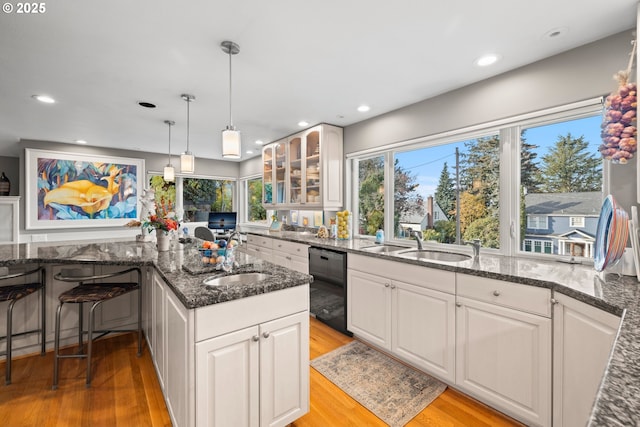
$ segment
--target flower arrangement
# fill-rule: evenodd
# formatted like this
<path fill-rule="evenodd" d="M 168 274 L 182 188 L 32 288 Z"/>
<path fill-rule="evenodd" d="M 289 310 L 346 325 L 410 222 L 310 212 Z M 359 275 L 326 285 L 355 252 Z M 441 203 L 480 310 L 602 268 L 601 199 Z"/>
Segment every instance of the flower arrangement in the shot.
<path fill-rule="evenodd" d="M 178 229 L 179 223 L 173 212 L 172 205 L 170 200 L 165 203 L 164 197 L 160 197 L 160 204 L 156 203 L 157 207 L 158 213 L 149 215 L 149 217 L 142 222 L 142 227 L 150 233 L 153 230 L 161 230 L 167 233 L 170 231 Z"/>

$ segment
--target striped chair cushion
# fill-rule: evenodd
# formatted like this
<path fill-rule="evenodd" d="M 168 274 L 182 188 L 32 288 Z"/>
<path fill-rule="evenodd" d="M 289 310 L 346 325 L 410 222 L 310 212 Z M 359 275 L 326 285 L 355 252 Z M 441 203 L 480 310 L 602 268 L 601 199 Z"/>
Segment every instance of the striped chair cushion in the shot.
<path fill-rule="evenodd" d="M 24 284 L 12 285 L 0 286 L 0 301 L 5 301 L 16 300 L 26 296 L 33 293 L 42 287 L 42 284 L 38 283 L 33 283 L 29 284 Z"/>
<path fill-rule="evenodd" d="M 86 284 L 80 285 L 66 291 L 59 295 L 59 301 L 65 303 L 79 303 L 100 301 L 110 299 L 124 294 L 137 289 L 139 285 L 136 283 L 102 283 L 98 284 Z"/>

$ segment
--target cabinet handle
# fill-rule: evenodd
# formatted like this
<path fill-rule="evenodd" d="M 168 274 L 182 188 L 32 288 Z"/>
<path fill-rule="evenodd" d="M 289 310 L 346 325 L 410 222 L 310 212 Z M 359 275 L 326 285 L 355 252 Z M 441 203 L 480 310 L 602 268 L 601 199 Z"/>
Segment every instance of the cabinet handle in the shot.
<path fill-rule="evenodd" d="M 293 259 L 289 256 L 285 256 L 286 259 L 291 261 Z"/>
<path fill-rule="evenodd" d="M 552 305 L 560 304 L 559 303 L 559 301 L 554 298 L 550 298 L 552 299 L 550 301 Z"/>
<path fill-rule="evenodd" d="M 259 335 L 256 335 L 252 337 L 252 340 L 255 342 L 259 341 L 260 339 Z"/>
<path fill-rule="evenodd" d="M 264 338 L 269 338 L 270 334 L 269 332 L 264 332 L 263 335 Z"/>
<path fill-rule="evenodd" d="M 455 303 L 456 307 L 462 307 L 462 303 L 458 302 Z"/>
<path fill-rule="evenodd" d="M 283 246 L 280 244 L 278 244 L 279 249 L 281 247 Z"/>
<path fill-rule="evenodd" d="M 391 287 L 390 285 L 391 289 L 395 289 L 396 287 L 396 285 L 391 285 Z"/>
<path fill-rule="evenodd" d="M 497 297 L 498 295 L 499 297 L 501 293 L 497 290 L 494 290 L 493 293 L 493 295 Z"/>

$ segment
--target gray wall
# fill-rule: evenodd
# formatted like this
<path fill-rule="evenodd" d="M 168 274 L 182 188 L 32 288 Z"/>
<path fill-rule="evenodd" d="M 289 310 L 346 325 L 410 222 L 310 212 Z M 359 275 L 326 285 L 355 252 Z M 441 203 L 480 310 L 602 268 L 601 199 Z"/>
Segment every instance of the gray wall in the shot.
<path fill-rule="evenodd" d="M 10 196 L 17 196 L 21 194 L 19 190 L 20 181 L 20 171 L 19 162 L 17 158 L 12 157 L 0 156 L 0 172 L 4 172 L 6 177 L 10 180 L 11 187 L 10 188 Z"/>
<path fill-rule="evenodd" d="M 618 86 L 612 76 L 618 71 L 627 67 L 633 36 L 630 30 L 618 34 L 472 85 L 390 112 L 344 128 L 344 142 L 345 154 L 352 153 L 389 144 L 450 131 L 608 94 Z M 628 212 L 631 205 L 636 203 L 636 161 L 624 165 L 612 165 L 610 173 L 611 193 Z"/>

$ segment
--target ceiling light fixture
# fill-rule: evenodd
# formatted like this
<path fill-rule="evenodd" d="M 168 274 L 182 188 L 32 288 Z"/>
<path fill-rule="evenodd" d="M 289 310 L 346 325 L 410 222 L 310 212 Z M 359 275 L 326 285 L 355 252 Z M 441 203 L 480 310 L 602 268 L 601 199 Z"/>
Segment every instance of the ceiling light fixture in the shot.
<path fill-rule="evenodd" d="M 498 61 L 500 58 L 500 56 L 496 54 L 489 54 L 481 57 L 476 60 L 475 63 L 478 66 L 483 67 L 491 65 Z"/>
<path fill-rule="evenodd" d="M 261 140 L 256 140 L 255 143 L 257 145 L 262 145 L 265 143 Z"/>
<path fill-rule="evenodd" d="M 367 105 L 361 105 L 357 107 L 357 111 L 362 112 L 368 112 L 370 109 L 371 108 Z"/>
<path fill-rule="evenodd" d="M 195 167 L 195 158 L 193 154 L 189 151 L 189 141 L 190 119 L 190 111 L 189 107 L 191 102 L 195 100 L 195 96 L 188 94 L 182 94 L 181 98 L 186 101 L 187 105 L 187 136 L 186 140 L 187 142 L 186 151 L 181 154 L 180 158 L 181 172 L 184 173 L 193 174 Z"/>
<path fill-rule="evenodd" d="M 230 159 L 239 159 L 241 156 L 241 139 L 240 132 L 233 126 L 232 117 L 232 55 L 239 54 L 239 45 L 231 41 L 223 41 L 221 44 L 221 49 L 229 55 L 229 125 L 222 132 L 222 157 Z"/>
<path fill-rule="evenodd" d="M 168 125 L 169 129 L 169 139 L 168 160 L 168 164 L 164 168 L 163 178 L 167 182 L 173 182 L 175 179 L 175 170 L 171 163 L 171 126 L 175 125 L 175 121 L 165 120 L 164 123 Z"/>
<path fill-rule="evenodd" d="M 249 154 L 253 154 L 253 151 L 251 150 L 247 150 L 246 153 Z"/>
<path fill-rule="evenodd" d="M 32 95 L 32 97 L 40 102 L 50 104 L 57 102 L 53 98 L 47 95 Z"/>
<path fill-rule="evenodd" d="M 309 125 L 309 123 L 305 121 L 302 121 L 298 122 L 298 124 L 300 127 L 304 127 Z"/>
<path fill-rule="evenodd" d="M 87 141 L 85 140 L 79 139 L 74 141 L 78 144 L 87 144 Z"/>

